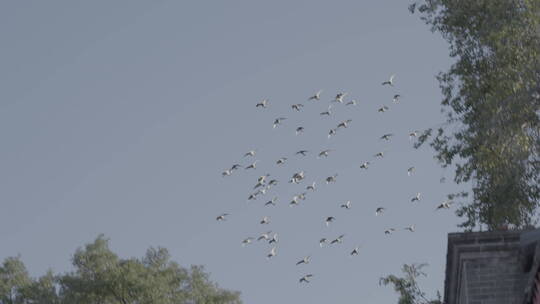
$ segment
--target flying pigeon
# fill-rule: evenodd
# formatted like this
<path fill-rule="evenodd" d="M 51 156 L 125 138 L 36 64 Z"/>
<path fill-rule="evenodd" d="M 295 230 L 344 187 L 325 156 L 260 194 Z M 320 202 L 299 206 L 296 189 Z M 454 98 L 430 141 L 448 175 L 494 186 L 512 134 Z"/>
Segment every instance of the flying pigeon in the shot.
<path fill-rule="evenodd" d="M 251 156 L 255 156 L 256 152 L 256 150 L 251 150 L 247 152 L 244 154 L 244 157 Z"/>
<path fill-rule="evenodd" d="M 245 246 L 249 244 L 253 241 L 253 237 L 249 237 L 245 239 L 242 242 L 242 246 Z"/>
<path fill-rule="evenodd" d="M 309 264 L 311 256 L 310 258 L 310 256 L 306 256 L 296 263 L 296 265 L 305 264 Z"/>
<path fill-rule="evenodd" d="M 377 216 L 381 214 L 385 211 L 385 208 L 383 207 L 378 207 L 376 210 L 375 215 Z"/>
<path fill-rule="evenodd" d="M 256 169 L 256 165 L 258 161 L 259 163 L 259 160 L 255 160 L 253 163 L 246 167 L 245 168 L 246 170 L 251 169 Z"/>
<path fill-rule="evenodd" d="M 351 105 L 355 106 L 357 104 L 356 100 L 352 100 L 348 102 L 347 101 L 346 106 Z"/>
<path fill-rule="evenodd" d="M 327 111 L 321 112 L 320 115 L 323 116 L 330 116 L 332 113 L 331 109 L 331 105 L 329 106 L 328 107 Z"/>
<path fill-rule="evenodd" d="M 322 92 L 322 90 L 319 90 L 319 91 L 307 99 L 310 100 L 320 100 L 320 96 Z"/>
<path fill-rule="evenodd" d="M 370 162 L 365 162 L 361 164 L 360 167 L 360 168 L 364 169 L 368 169 Z"/>
<path fill-rule="evenodd" d="M 321 151 L 318 155 L 318 158 L 324 157 L 328 157 L 329 153 L 333 150 L 330 149 L 325 150 Z"/>
<path fill-rule="evenodd" d="M 415 169 L 414 165 L 413 167 L 409 167 L 407 170 L 408 177 L 409 176 L 410 176 L 414 173 Z"/>
<path fill-rule="evenodd" d="M 309 280 L 312 276 L 313 278 L 313 274 L 307 274 L 305 275 L 299 279 L 300 284 L 301 283 L 305 282 L 303 283 L 307 283 L 311 282 Z"/>
<path fill-rule="evenodd" d="M 378 112 L 384 113 L 385 112 L 389 110 L 390 109 L 386 106 L 382 106 L 382 107 L 378 109 Z"/>
<path fill-rule="evenodd" d="M 339 237 L 333 240 L 332 240 L 330 244 L 342 243 L 343 240 L 342 240 L 345 235 L 340 235 Z"/>
<path fill-rule="evenodd" d="M 415 226 L 413 225 L 407 227 L 405 227 L 404 230 L 407 230 L 411 232 L 415 232 Z"/>
<path fill-rule="evenodd" d="M 269 259 L 275 256 L 276 256 L 277 252 L 276 254 L 276 247 L 273 247 L 269 253 L 267 254 L 267 258 Z"/>
<path fill-rule="evenodd" d="M 390 138 L 394 135 L 391 133 L 387 133 L 389 134 L 384 134 L 384 135 L 380 137 L 380 139 L 387 140 L 387 141 L 391 139 Z"/>
<path fill-rule="evenodd" d="M 420 198 L 421 194 L 422 193 L 418 192 L 415 197 L 414 196 L 411 200 L 411 202 L 420 201 Z"/>
<path fill-rule="evenodd" d="M 348 94 L 346 93 L 338 93 L 334 99 L 333 102 L 336 102 L 343 103 L 343 98 Z"/>
<path fill-rule="evenodd" d="M 304 127 L 300 126 L 301 127 L 297 127 L 295 131 L 295 134 L 298 135 L 304 132 Z"/>
<path fill-rule="evenodd" d="M 449 200 L 442 202 L 441 204 L 437 206 L 436 210 L 443 209 L 449 209 L 453 203 L 452 201 L 447 201 Z"/>
<path fill-rule="evenodd" d="M 312 184 L 307 186 L 306 189 L 306 190 L 310 190 L 315 191 L 316 189 L 315 184 L 317 183 L 313 182 Z"/>
<path fill-rule="evenodd" d="M 293 110 L 300 111 L 301 107 L 303 107 L 303 104 L 293 104 L 291 107 Z"/>
<path fill-rule="evenodd" d="M 286 157 L 281 157 L 283 158 L 278 159 L 276 162 L 277 165 L 281 165 L 285 163 L 287 159 Z"/>
<path fill-rule="evenodd" d="M 330 129 L 328 136 L 329 139 L 332 135 L 333 136 L 336 135 L 337 131 L 337 129 Z"/>
<path fill-rule="evenodd" d="M 390 228 L 386 230 L 383 232 L 387 235 L 388 235 L 392 234 L 395 230 L 395 228 Z"/>
<path fill-rule="evenodd" d="M 323 244 L 325 244 L 329 241 L 325 238 L 321 238 L 323 239 L 320 239 L 319 243 L 320 247 L 323 247 Z"/>
<path fill-rule="evenodd" d="M 228 213 L 224 213 L 216 217 L 216 220 L 219 221 L 225 221 L 227 216 L 229 215 Z"/>
<path fill-rule="evenodd" d="M 276 233 L 274 233 L 272 237 L 268 242 L 270 244 L 279 242 L 278 241 L 278 234 Z"/>
<path fill-rule="evenodd" d="M 416 130 L 411 132 L 409 134 L 409 140 L 418 136 L 419 131 Z"/>
<path fill-rule="evenodd" d="M 260 224 L 268 224 L 270 223 L 270 219 L 266 216 L 264 216 L 260 222 Z"/>
<path fill-rule="evenodd" d="M 298 151 L 294 154 L 299 155 L 306 156 L 306 154 L 310 151 L 305 150 L 302 150 Z"/>
<path fill-rule="evenodd" d="M 350 254 L 351 256 L 358 255 L 359 253 L 359 246 L 356 247 L 352 250 Z"/>
<path fill-rule="evenodd" d="M 337 126 L 337 130 L 338 129 L 341 127 L 343 128 L 347 128 L 349 123 L 350 123 L 353 121 L 350 119 L 340 122 Z"/>
<path fill-rule="evenodd" d="M 331 216 L 330 216 L 326 218 L 325 221 L 327 228 L 329 225 L 329 224 L 335 220 L 335 217 Z"/>
<path fill-rule="evenodd" d="M 401 96 L 399 94 L 395 94 L 393 98 L 393 102 L 396 103 L 398 103 Z"/>
<path fill-rule="evenodd" d="M 272 199 L 267 202 L 266 202 L 264 206 L 268 206 L 270 205 L 275 206 L 276 204 L 276 200 L 277 202 L 278 197 L 273 197 Z"/>
<path fill-rule="evenodd" d="M 390 80 L 382 82 L 383 87 L 384 85 L 388 85 L 393 86 L 393 80 L 395 76 L 395 74 L 392 74 L 389 79 Z"/>
<path fill-rule="evenodd" d="M 340 206 L 341 208 L 350 209 L 351 207 L 351 202 L 350 200 L 346 202 Z"/>
<path fill-rule="evenodd" d="M 255 105 L 257 106 L 255 107 L 258 107 L 267 108 L 268 100 L 269 99 L 264 99 Z"/>
<path fill-rule="evenodd" d="M 270 233 L 271 235 L 272 231 L 267 231 L 269 232 L 265 232 L 260 235 L 257 239 L 257 241 L 265 240 L 267 241 L 270 237 Z"/>
<path fill-rule="evenodd" d="M 326 180 L 326 182 L 327 184 L 336 182 L 336 179 L 338 175 L 336 173 L 335 175 L 327 177 Z"/>
<path fill-rule="evenodd" d="M 288 119 L 284 117 L 279 117 L 281 118 L 276 118 L 273 123 L 273 128 L 275 128 L 283 122 L 281 121 Z"/>

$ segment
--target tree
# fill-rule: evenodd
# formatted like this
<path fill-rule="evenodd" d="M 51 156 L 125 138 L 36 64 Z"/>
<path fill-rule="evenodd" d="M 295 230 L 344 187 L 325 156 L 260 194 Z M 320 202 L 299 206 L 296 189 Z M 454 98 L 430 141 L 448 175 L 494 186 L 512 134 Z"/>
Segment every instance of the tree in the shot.
<path fill-rule="evenodd" d="M 440 73 L 438 77 L 443 95 L 442 106 L 447 118 L 445 123 L 438 130 L 428 129 L 419 137 L 416 148 L 428 142 L 435 151 L 436 159 L 444 166 L 456 165 L 454 180 L 457 184 L 472 181 L 472 202 L 463 204 L 455 213 L 466 220 L 460 226 L 470 230 L 484 223 L 491 230 L 509 227 L 522 228 L 536 224 L 535 214 L 540 202 L 540 0 L 421 0 L 410 5 L 410 12 L 421 12 L 421 19 L 431 26 L 432 31 L 441 33 L 450 45 L 450 55 L 456 61 L 447 72 Z M 449 199 L 467 196 L 467 192 L 449 195 Z"/>
<path fill-rule="evenodd" d="M 188 269 L 181 267 L 175 262 L 171 260 L 168 251 L 164 248 L 150 248 L 142 259 L 133 258 L 122 259 L 109 249 L 108 240 L 101 234 L 95 241 L 76 251 L 72 261 L 74 270 L 65 274 L 55 275 L 50 271 L 45 275 L 37 279 L 30 278 L 23 263 L 17 258 L 7 258 L 0 270 L 0 304 L 136 304 L 241 304 L 239 293 L 222 289 L 210 280 L 208 275 L 201 266 L 193 266 Z"/>
<path fill-rule="evenodd" d="M 437 293 L 438 299 L 428 299 L 425 293 L 419 287 L 417 280 L 420 276 L 427 276 L 421 269 L 428 264 L 410 264 L 412 265 L 404 264 L 402 270 L 404 277 L 398 277 L 394 275 L 389 275 L 380 279 L 379 284 L 382 285 L 393 285 L 395 291 L 399 293 L 400 297 L 398 303 L 401 304 L 442 304 L 441 298 L 439 293 Z"/>

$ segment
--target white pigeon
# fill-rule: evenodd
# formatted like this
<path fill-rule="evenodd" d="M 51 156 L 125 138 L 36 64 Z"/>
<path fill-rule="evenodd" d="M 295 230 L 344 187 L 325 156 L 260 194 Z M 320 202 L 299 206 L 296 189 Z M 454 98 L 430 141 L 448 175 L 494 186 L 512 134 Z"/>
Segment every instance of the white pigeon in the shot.
<path fill-rule="evenodd" d="M 275 128 L 283 122 L 281 121 L 288 119 L 284 117 L 278 117 L 280 118 L 276 118 L 273 123 L 273 128 Z"/>
<path fill-rule="evenodd" d="M 386 209 L 383 207 L 378 207 L 376 210 L 375 215 L 377 216 L 383 213 Z"/>
<path fill-rule="evenodd" d="M 325 238 L 322 238 L 321 240 L 320 238 L 319 245 L 322 249 L 323 245 L 324 244 L 328 243 L 328 240 Z"/>
<path fill-rule="evenodd" d="M 323 90 L 319 90 L 319 91 L 315 93 L 315 94 L 308 98 L 308 100 L 318 100 L 316 101 L 320 100 L 320 96 Z"/>
<path fill-rule="evenodd" d="M 414 165 L 413 167 L 409 167 L 407 170 L 408 177 L 409 176 L 410 176 L 414 173 L 415 169 Z"/>
<path fill-rule="evenodd" d="M 262 233 L 258 238 L 257 241 L 265 240 L 266 241 L 270 238 L 270 234 L 273 232 L 271 231 L 270 231 Z"/>
<path fill-rule="evenodd" d="M 306 156 L 309 151 L 305 150 L 300 150 L 296 152 L 295 155 L 299 155 Z"/>
<path fill-rule="evenodd" d="M 327 110 L 323 112 L 320 113 L 321 116 L 330 116 L 332 113 L 331 109 L 331 105 L 329 105 Z"/>
<path fill-rule="evenodd" d="M 351 207 L 351 202 L 350 200 L 346 202 L 345 203 L 340 205 L 341 208 L 350 209 Z"/>
<path fill-rule="evenodd" d="M 259 160 L 255 160 L 254 162 L 246 167 L 245 168 L 246 170 L 251 169 L 256 169 L 256 165 L 258 161 L 259 163 Z"/>
<path fill-rule="evenodd" d="M 228 169 L 222 172 L 222 176 L 230 176 L 232 174 L 232 170 L 230 169 Z"/>
<path fill-rule="evenodd" d="M 350 255 L 352 256 L 360 254 L 359 253 L 359 246 L 357 246 L 351 251 Z"/>
<path fill-rule="evenodd" d="M 333 150 L 330 149 L 325 150 L 321 151 L 318 155 L 318 158 L 327 157 L 328 157 L 329 153 Z"/>
<path fill-rule="evenodd" d="M 269 206 L 270 205 L 275 206 L 276 204 L 276 202 L 278 198 L 277 196 L 275 197 L 272 198 L 272 199 L 265 203 L 265 206 Z"/>
<path fill-rule="evenodd" d="M 306 256 L 296 263 L 296 265 L 307 264 L 309 264 L 311 256 L 310 258 L 310 256 Z"/>
<path fill-rule="evenodd" d="M 242 246 L 245 246 L 249 244 L 253 241 L 253 237 L 249 237 L 245 239 L 242 242 Z"/>
<path fill-rule="evenodd" d="M 230 169 L 232 171 L 236 170 L 242 167 L 240 164 L 233 164 Z"/>
<path fill-rule="evenodd" d="M 415 232 L 415 225 L 411 225 L 409 226 L 404 228 L 404 230 L 407 230 L 411 232 Z"/>
<path fill-rule="evenodd" d="M 270 221 L 269 217 L 265 216 L 261 219 L 260 224 L 269 224 L 270 222 Z"/>
<path fill-rule="evenodd" d="M 332 136 L 336 135 L 337 131 L 337 129 L 330 129 L 329 133 L 328 134 L 328 138 L 332 137 Z"/>
<path fill-rule="evenodd" d="M 378 112 L 384 113 L 385 112 L 389 110 L 389 109 L 388 107 L 383 105 L 382 107 L 378 109 Z"/>
<path fill-rule="evenodd" d="M 255 156 L 256 152 L 256 150 L 251 150 L 247 152 L 243 155 L 245 156 L 243 157 L 252 156 L 250 157 Z"/>
<path fill-rule="evenodd" d="M 331 216 L 330 216 L 326 218 L 325 221 L 326 226 L 328 227 L 331 222 L 335 221 L 335 217 Z"/>
<path fill-rule="evenodd" d="M 309 280 L 312 276 L 313 278 L 313 274 L 307 274 L 305 275 L 299 279 L 300 284 L 301 283 L 305 282 L 303 283 L 307 283 L 311 282 Z"/>
<path fill-rule="evenodd" d="M 268 242 L 270 244 L 279 242 L 278 241 L 278 234 L 276 233 L 274 233 L 272 237 Z"/>
<path fill-rule="evenodd" d="M 267 108 L 268 100 L 269 99 L 264 99 L 255 105 L 257 106 L 255 107 L 258 107 Z"/>
<path fill-rule="evenodd" d="M 383 87 L 384 85 L 388 85 L 393 86 L 393 80 L 396 75 L 397 74 L 392 74 L 389 79 L 389 80 L 382 82 Z"/>
<path fill-rule="evenodd" d="M 337 125 L 337 129 L 342 128 L 347 128 L 350 122 L 351 124 L 352 120 L 353 119 L 349 119 L 341 122 Z"/>
<path fill-rule="evenodd" d="M 304 132 L 304 127 L 300 126 L 301 127 L 297 127 L 295 131 L 295 134 L 298 135 Z"/>
<path fill-rule="evenodd" d="M 250 194 L 248 197 L 248 201 L 252 200 L 256 200 L 257 199 L 256 195 L 257 197 L 257 193 L 253 193 L 255 194 Z"/>
<path fill-rule="evenodd" d="M 295 197 L 294 195 L 290 203 L 289 204 L 290 207 L 292 207 L 296 205 L 299 205 L 299 198 L 296 194 Z"/>
<path fill-rule="evenodd" d="M 326 184 L 335 183 L 338 175 L 339 174 L 335 174 L 335 175 L 327 177 L 326 180 Z"/>
<path fill-rule="evenodd" d="M 281 157 L 283 158 L 278 159 L 276 162 L 277 165 L 281 165 L 285 163 L 287 159 L 286 157 Z"/>
<path fill-rule="evenodd" d="M 348 94 L 346 93 L 338 93 L 334 99 L 333 102 L 336 102 L 343 103 L 343 98 Z"/>
<path fill-rule="evenodd" d="M 420 201 L 421 194 L 419 191 L 411 200 L 411 202 Z"/>
<path fill-rule="evenodd" d="M 306 189 L 307 190 L 315 191 L 316 189 L 315 185 L 317 184 L 314 182 L 312 184 L 307 186 Z"/>
<path fill-rule="evenodd" d="M 377 157 L 382 158 L 384 157 L 384 151 L 382 151 L 377 153 L 373 156 Z"/>
<path fill-rule="evenodd" d="M 360 168 L 364 169 L 368 169 L 370 162 L 365 162 L 361 164 L 360 167 Z"/>
<path fill-rule="evenodd" d="M 388 235 L 392 234 L 395 230 L 395 228 L 390 228 L 386 230 L 383 232 L 387 235 Z"/>
<path fill-rule="evenodd" d="M 293 104 L 291 107 L 293 110 L 300 111 L 303 106 L 303 104 Z"/>
<path fill-rule="evenodd" d="M 401 96 L 399 94 L 395 94 L 393 98 L 393 102 L 396 103 L 398 103 L 400 99 Z"/>
<path fill-rule="evenodd" d="M 341 235 L 337 238 L 333 240 L 332 240 L 330 244 L 342 243 L 343 241 L 343 239 L 345 235 L 343 234 Z"/>
<path fill-rule="evenodd" d="M 411 139 L 414 138 L 418 136 L 419 131 L 415 130 L 409 133 L 409 140 L 413 140 Z"/>
<path fill-rule="evenodd" d="M 219 221 L 225 221 L 227 216 L 229 215 L 228 213 L 224 213 L 216 217 L 216 220 Z"/>
<path fill-rule="evenodd" d="M 390 138 L 394 135 L 391 133 L 387 133 L 389 134 L 384 134 L 384 135 L 380 137 L 380 139 L 384 140 L 388 140 L 386 141 L 390 140 Z"/>
<path fill-rule="evenodd" d="M 443 209 L 449 209 L 454 202 L 447 200 L 443 202 L 437 206 L 436 210 Z"/>
<path fill-rule="evenodd" d="M 348 102 L 347 101 L 346 106 L 351 105 L 356 106 L 354 105 L 358 105 L 357 104 L 356 100 L 352 100 Z"/>
<path fill-rule="evenodd" d="M 273 247 L 269 253 L 267 254 L 267 258 L 269 259 L 275 256 L 276 256 L 277 252 L 276 254 L 276 247 Z"/>

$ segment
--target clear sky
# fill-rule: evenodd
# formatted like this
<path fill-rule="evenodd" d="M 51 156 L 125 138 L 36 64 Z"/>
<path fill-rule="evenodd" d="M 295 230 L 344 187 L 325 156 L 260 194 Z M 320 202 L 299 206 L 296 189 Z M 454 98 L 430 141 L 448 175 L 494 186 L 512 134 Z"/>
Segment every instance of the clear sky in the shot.
<path fill-rule="evenodd" d="M 396 303 L 397 296 L 390 287 L 378 287 L 379 277 L 400 271 L 402 263 L 427 262 L 429 279 L 421 282 L 430 293 L 443 288 L 447 233 L 458 229 L 453 211 L 433 211 L 455 187 L 450 169 L 440 169 L 428 148 L 413 150 L 408 132 L 441 124 L 440 103 L 441 95 L 434 75 L 451 65 L 446 42 L 407 10 L 408 0 L 328 1 L 231 1 L 5 1 L 0 4 L 0 228 L 0 259 L 19 254 L 33 275 L 42 275 L 49 267 L 58 273 L 69 270 L 73 251 L 103 233 L 111 239 L 111 248 L 123 257 L 142 256 L 149 246 L 164 246 L 181 265 L 202 264 L 222 287 L 241 291 L 244 303 Z M 248 204 L 247 199 L 258 176 L 268 173 L 282 182 L 264 198 Z M 268 230 L 278 232 L 277 256 L 269 261 L 265 257 L 272 246 L 260 242 L 242 248 L 241 240 Z M 223 179 L 221 172 L 235 163 L 248 164 L 242 154 L 257 148 L 258 169 L 252 172 L 243 170 Z M 348 92 L 346 100 L 357 99 L 357 107 L 337 105 L 331 118 L 319 117 L 337 92 Z M 289 199 L 314 180 L 319 188 L 297 207 L 288 208 Z M 327 248 L 318 247 L 320 237 L 332 238 L 345 233 L 344 244 Z M 327 140 L 328 130 L 343 119 L 353 119 L 350 127 Z M 298 170 L 306 170 L 306 181 L 299 185 L 287 184 L 287 179 Z M 380 86 L 393 72 L 397 74 L 394 88 Z M 324 89 L 320 102 L 307 102 L 307 98 L 319 89 Z M 310 284 L 298 284 L 298 279 L 307 272 L 315 275 Z M 263 203 L 274 195 L 280 197 L 276 207 L 263 207 Z M 328 159 L 317 159 L 313 153 L 334 148 Z M 255 109 L 255 104 L 265 97 L 271 101 L 268 109 Z M 294 266 L 305 254 L 313 256 L 310 265 Z M 324 186 L 324 177 L 338 173 L 337 183 Z M 273 118 L 288 117 L 281 127 L 272 130 Z M 214 220 L 222 211 L 232 214 L 225 223 Z M 274 161 L 283 156 L 290 158 L 288 164 L 279 168 Z M 300 148 L 313 152 L 304 158 L 293 155 Z M 379 205 L 387 208 L 385 215 L 376 217 L 374 211 Z M 385 133 L 396 134 L 389 143 L 378 139 Z M 292 112 L 291 104 L 305 103 L 301 112 Z M 366 172 L 358 167 L 364 160 L 373 163 Z M 326 215 L 337 219 L 329 228 L 324 225 Z M 346 200 L 353 202 L 350 211 L 338 207 Z M 306 133 L 295 137 L 294 128 L 303 125 Z M 393 226 L 399 230 L 388 237 L 382 231 Z M 361 246 L 358 257 L 347 255 L 357 245 Z M 258 223 L 264 215 L 272 221 L 267 227 Z M 417 192 L 423 193 L 419 203 L 409 202 Z M 400 104 L 392 104 L 392 95 L 402 94 Z M 387 113 L 376 112 L 382 104 L 391 107 Z M 416 173 L 408 178 L 406 169 L 415 165 Z M 385 150 L 385 157 L 378 161 L 372 155 Z M 415 223 L 416 233 L 402 230 Z"/>

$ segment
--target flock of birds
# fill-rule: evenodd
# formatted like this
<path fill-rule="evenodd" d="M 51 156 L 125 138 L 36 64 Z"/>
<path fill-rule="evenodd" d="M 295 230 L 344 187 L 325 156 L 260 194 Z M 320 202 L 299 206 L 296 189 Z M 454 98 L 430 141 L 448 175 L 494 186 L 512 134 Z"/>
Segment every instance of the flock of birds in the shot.
<path fill-rule="evenodd" d="M 258 177 L 252 193 L 248 195 L 248 201 L 254 201 L 266 195 L 280 182 L 276 179 L 272 178 L 270 174 L 265 174 Z M 242 240 L 241 245 L 246 246 L 254 242 L 266 241 L 273 246 L 266 256 L 270 260 L 277 255 L 278 234 L 271 231 L 262 232 L 259 237 L 248 237 Z M 356 106 L 357 102 L 353 100 L 346 101 L 347 93 L 341 92 L 335 95 L 327 109 L 319 114 L 323 116 L 332 116 L 335 103 L 347 106 Z M 316 181 L 304 187 L 304 191 L 293 196 L 289 203 L 291 208 L 306 200 L 308 193 L 317 191 Z M 257 170 L 257 164 L 260 160 L 254 160 L 247 165 L 235 164 L 221 173 L 223 177 L 231 176 L 236 171 L 241 169 L 248 170 Z M 342 234 L 332 239 L 322 238 L 318 241 L 320 247 L 342 244 L 346 234 Z M 347 129 L 352 122 L 351 118 L 337 123 L 336 127 L 330 129 L 327 135 L 328 139 L 336 135 L 338 131 Z M 295 185 L 302 184 L 307 176 L 303 170 L 292 174 L 288 182 Z M 319 102 L 323 91 L 321 89 L 306 100 L 309 102 Z M 448 209 L 452 207 L 453 201 L 447 200 L 438 205 L 435 210 Z M 274 119 L 272 126 L 274 129 L 280 127 L 287 118 L 282 116 Z M 256 109 L 267 109 L 270 104 L 267 98 L 255 104 Z M 325 177 L 323 183 L 332 184 L 337 182 L 338 173 Z M 274 196 L 265 201 L 264 206 L 276 206 L 279 196 Z M 318 158 L 328 158 L 333 151 L 332 149 L 321 150 L 317 155 Z M 299 278 L 299 283 L 309 283 L 314 274 L 308 273 Z M 297 266 L 309 264 L 312 256 L 306 256 L 298 259 Z M 386 81 L 382 82 L 382 86 L 394 87 L 395 73 Z M 285 166 L 288 161 L 288 157 L 281 157 L 274 162 L 278 166 Z M 381 216 L 387 209 L 383 206 L 378 206 L 374 211 L 375 216 Z M 337 218 L 333 216 L 325 216 L 324 221 L 325 225 L 330 226 Z M 300 103 L 290 105 L 293 111 L 300 112 L 305 105 Z M 245 153 L 243 157 L 254 159 L 257 154 L 257 150 L 252 150 Z M 230 213 L 222 213 L 216 217 L 216 221 L 226 221 Z M 389 133 L 381 135 L 380 140 L 390 141 L 395 134 Z M 269 216 L 263 216 L 259 223 L 264 226 L 270 224 Z M 302 157 L 311 153 L 307 150 L 295 151 L 295 155 Z M 360 251 L 360 246 L 356 246 L 348 254 L 352 256 L 358 255 Z M 421 193 L 419 192 L 409 200 L 414 203 L 421 200 Z M 351 209 L 351 201 L 349 200 L 339 206 L 346 210 Z M 418 136 L 419 131 L 412 131 L 408 134 L 410 141 Z M 371 163 L 367 161 L 359 165 L 360 169 L 367 170 Z M 304 127 L 300 126 L 295 129 L 295 135 L 301 135 L 304 131 Z M 386 236 L 395 232 L 397 228 L 389 228 L 383 231 Z M 415 166 L 407 168 L 407 175 L 412 176 L 415 172 Z M 401 95 L 395 94 L 392 99 L 395 104 L 400 102 Z M 382 106 L 376 111 L 383 113 L 389 110 L 389 106 Z M 402 229 L 415 233 L 415 225 L 411 225 Z M 384 151 L 374 154 L 374 158 L 384 158 Z"/>

